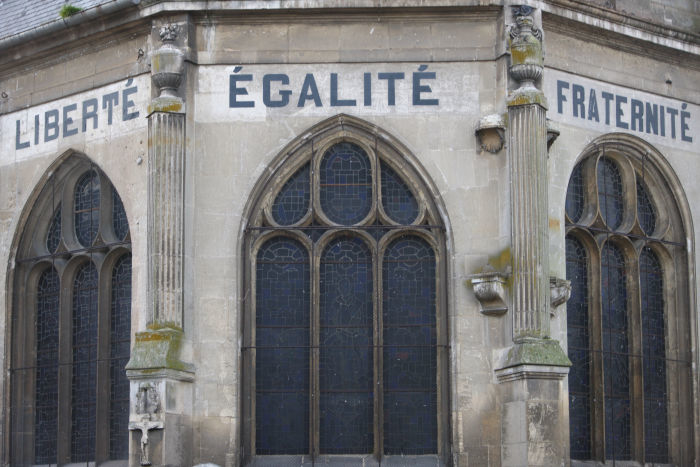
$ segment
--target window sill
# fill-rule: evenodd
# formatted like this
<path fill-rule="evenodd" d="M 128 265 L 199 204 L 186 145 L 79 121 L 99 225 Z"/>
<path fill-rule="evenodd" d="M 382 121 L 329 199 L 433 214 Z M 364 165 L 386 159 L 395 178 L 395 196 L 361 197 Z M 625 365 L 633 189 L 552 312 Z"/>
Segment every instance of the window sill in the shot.
<path fill-rule="evenodd" d="M 323 455 L 313 460 L 307 455 L 300 456 L 286 455 L 278 456 L 257 456 L 248 463 L 246 467 L 306 467 L 327 466 L 360 467 L 401 467 L 405 466 L 418 467 L 444 467 L 444 464 L 437 455 L 397 456 L 387 456 L 383 457 L 381 463 L 371 455 Z"/>

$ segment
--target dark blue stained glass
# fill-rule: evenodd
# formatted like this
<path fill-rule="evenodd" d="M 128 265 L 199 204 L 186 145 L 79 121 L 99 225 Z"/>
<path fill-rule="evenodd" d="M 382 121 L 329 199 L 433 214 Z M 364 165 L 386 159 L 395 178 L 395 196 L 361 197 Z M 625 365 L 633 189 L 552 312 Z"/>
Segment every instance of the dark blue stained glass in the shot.
<path fill-rule="evenodd" d="M 121 198 L 117 192 L 113 187 L 112 192 L 113 201 L 112 210 L 112 222 L 114 233 L 118 240 L 123 241 L 129 232 L 129 225 L 125 210 Z"/>
<path fill-rule="evenodd" d="M 98 310 L 98 276 L 96 268 L 92 262 L 88 262 L 78 270 L 73 284 L 72 329 L 72 393 L 71 462 L 86 462 L 95 460 L 96 406 L 97 338 Z"/>
<path fill-rule="evenodd" d="M 286 181 L 279 193 L 277 195 L 272 206 L 272 215 L 274 220 L 280 225 L 291 225 L 300 221 L 309 210 L 310 198 L 310 164 L 307 163 Z"/>
<path fill-rule="evenodd" d="M 390 455 L 412 455 L 437 453 L 437 405 L 436 266 L 434 252 L 428 243 L 419 237 L 409 235 L 398 238 L 391 242 L 387 248 L 382 262 L 383 320 L 384 433 L 384 452 Z"/>
<path fill-rule="evenodd" d="M 309 375 L 310 317 L 310 267 L 308 253 L 302 244 L 292 238 L 276 237 L 267 241 L 257 253 L 256 272 L 256 404 L 256 453 L 260 455 L 269 454 L 305 454 L 309 452 L 309 403 L 310 381 Z"/>
<path fill-rule="evenodd" d="M 126 254 L 119 259 L 113 268 L 112 281 L 110 343 L 110 374 L 111 378 L 110 397 L 110 459 L 128 459 L 129 431 L 128 427 L 129 413 L 129 381 L 126 376 L 125 368 L 130 356 L 131 314 L 131 254 Z"/>
<path fill-rule="evenodd" d="M 331 240 L 322 253 L 320 267 L 320 351 L 319 375 L 320 393 L 320 453 L 327 454 L 371 453 L 373 449 L 374 440 L 373 431 L 373 289 L 372 254 L 364 241 L 357 237 L 344 236 Z"/>
<path fill-rule="evenodd" d="M 622 178 L 617 164 L 611 159 L 607 157 L 603 157 L 599 160 L 597 168 L 599 208 L 602 216 L 609 228 L 613 230 L 620 226 L 623 216 L 623 191 Z"/>
<path fill-rule="evenodd" d="M 637 182 L 637 216 L 641 227 L 647 235 L 652 235 L 656 225 L 656 212 L 653 203 L 652 203 L 647 190 L 639 179 Z"/>
<path fill-rule="evenodd" d="M 372 202 L 372 171 L 369 158 L 361 147 L 353 143 L 343 142 L 335 145 L 326 151 L 321 162 L 320 171 L 320 202 L 322 210 L 331 221 L 344 225 L 349 225 L 358 223 L 368 215 Z"/>
<path fill-rule="evenodd" d="M 97 234 L 99 227 L 100 183 L 98 174 L 94 171 L 89 171 L 80 178 L 76 185 L 74 195 L 74 212 L 75 232 L 78 240 L 83 247 L 87 247 L 91 246 Z"/>
<path fill-rule="evenodd" d="M 588 256 L 584 247 L 575 237 L 567 236 L 566 241 L 566 278 L 571 281 L 571 296 L 567 304 L 567 337 L 568 355 L 572 363 L 569 373 L 569 409 L 570 431 L 570 448 L 571 458 L 582 460 L 591 459 L 591 405 L 590 362 L 588 286 Z"/>
<path fill-rule="evenodd" d="M 389 217 L 394 221 L 401 224 L 410 224 L 415 220 L 419 213 L 419 208 L 417 200 L 408 186 L 395 171 L 382 161 L 381 166 L 381 185 L 382 203 L 384 210 Z"/>
<path fill-rule="evenodd" d="M 668 439 L 665 338 L 664 299 L 662 270 L 660 262 L 651 249 L 645 247 L 640 254 L 640 285 L 642 306 L 641 310 L 642 318 L 643 368 L 644 392 L 644 422 L 645 444 L 645 462 L 668 463 Z"/>
<path fill-rule="evenodd" d="M 571 221 L 575 223 L 580 220 L 584 208 L 585 202 L 584 192 L 585 194 L 583 175 L 582 164 L 578 163 L 575 167 L 573 171 L 568 185 L 565 206 L 566 213 L 571 220 Z"/>
<path fill-rule="evenodd" d="M 607 243 L 603 248 L 601 255 L 602 268 L 601 273 L 603 345 L 603 353 L 606 433 L 605 432 L 606 458 L 622 460 L 630 459 L 630 392 L 626 282 L 626 266 L 623 254 L 617 246 Z"/>
<path fill-rule="evenodd" d="M 52 267 L 43 272 L 39 279 L 37 293 L 36 330 L 36 371 L 34 448 L 36 464 L 49 464 L 57 462 L 58 363 L 59 323 L 59 301 L 60 287 L 58 274 Z"/>
<path fill-rule="evenodd" d="M 60 243 L 61 237 L 61 207 L 60 205 L 55 211 L 50 223 L 47 235 L 46 245 L 47 249 L 50 253 L 55 253 Z"/>

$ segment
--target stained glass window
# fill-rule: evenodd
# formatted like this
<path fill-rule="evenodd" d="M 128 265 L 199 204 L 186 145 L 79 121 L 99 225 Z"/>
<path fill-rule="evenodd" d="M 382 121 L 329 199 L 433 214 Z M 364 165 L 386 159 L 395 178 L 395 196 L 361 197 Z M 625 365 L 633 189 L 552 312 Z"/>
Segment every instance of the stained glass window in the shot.
<path fill-rule="evenodd" d="M 647 247 L 641 251 L 639 263 L 641 304 L 643 356 L 644 400 L 645 456 L 645 461 L 664 463 L 668 461 L 667 412 L 665 326 L 662 271 L 660 263 L 653 251 Z"/>
<path fill-rule="evenodd" d="M 127 218 L 123 203 L 119 195 L 114 188 L 112 191 L 113 202 L 112 207 L 112 224 L 115 235 L 119 241 L 124 241 L 129 231 L 128 219 Z"/>
<path fill-rule="evenodd" d="M 91 245 L 97 234 L 99 227 L 100 183 L 98 174 L 94 171 L 89 171 L 80 178 L 75 187 L 74 210 L 74 214 L 75 232 L 78 240 L 82 246 L 87 247 Z"/>
<path fill-rule="evenodd" d="M 600 212 L 608 227 L 613 230 L 621 225 L 623 214 L 623 193 L 622 180 L 619 169 L 616 163 L 608 157 L 602 157 L 598 162 L 597 170 L 598 178 L 598 195 Z"/>
<path fill-rule="evenodd" d="M 309 254 L 300 242 L 286 237 L 275 237 L 264 244 L 257 254 L 256 281 L 256 453 L 261 454 L 308 454 L 309 444 L 309 401 L 310 379 L 309 375 L 310 317 L 310 275 Z"/>
<path fill-rule="evenodd" d="M 394 221 L 401 224 L 410 224 L 415 220 L 419 212 L 418 202 L 408 186 L 387 164 L 381 162 L 381 190 L 383 207 L 388 216 Z"/>
<path fill-rule="evenodd" d="M 384 409 L 385 453 L 405 455 L 432 453 L 437 450 L 437 422 L 436 335 L 436 289 L 434 252 L 424 239 L 414 236 L 403 236 L 393 241 L 386 250 L 383 263 Z"/>
<path fill-rule="evenodd" d="M 433 455 L 427 462 L 436 462 L 439 441 L 438 363 L 440 352 L 438 333 L 438 291 L 436 250 L 427 239 L 440 243 L 442 229 L 435 225 L 414 225 L 422 211 L 430 221 L 440 219 L 420 204 L 419 183 L 408 184 L 403 174 L 376 154 L 369 154 L 358 144 L 341 141 L 317 156 L 313 155 L 287 178 L 274 199 L 261 198 L 259 223 L 248 230 L 254 246 L 260 235 L 272 235 L 255 251 L 254 304 L 250 309 L 254 318 L 249 351 L 254 353 L 254 387 L 251 391 L 255 419 L 249 435 L 256 455 L 354 456 L 376 456 Z M 318 173 L 309 173 L 310 167 L 319 167 Z M 316 203 L 311 200 L 313 194 L 320 196 Z M 378 213 L 382 210 L 391 220 Z"/>
<path fill-rule="evenodd" d="M 568 216 L 574 223 L 578 221 L 582 215 L 585 203 L 584 194 L 585 190 L 584 188 L 582 163 L 580 163 L 575 166 L 570 179 L 566 197 L 565 209 Z"/>
<path fill-rule="evenodd" d="M 98 464 L 113 460 L 125 461 L 129 454 L 129 384 L 124 368 L 130 355 L 131 313 L 131 262 L 128 227 L 121 200 L 106 176 L 84 158 L 73 155 L 71 162 L 55 167 L 51 186 L 41 192 L 31 212 L 27 225 L 45 233 L 45 249 L 35 250 L 36 232 L 23 231 L 15 265 L 17 290 L 26 290 L 27 296 L 19 297 L 19 310 L 14 310 L 12 323 L 13 361 L 11 369 L 12 403 L 9 422 L 13 445 L 8 465 L 61 465 L 68 462 Z M 100 191 L 112 194 L 113 207 L 108 213 L 100 212 Z M 122 241 L 105 244 L 94 242 L 98 232 L 114 233 Z M 28 448 L 14 449 L 16 436 L 20 436 Z M 82 247 L 67 252 L 61 246 L 75 245 L 76 237 Z M 64 206 L 75 207 L 67 217 L 60 212 Z M 99 269 L 106 264 L 113 264 L 112 268 Z"/>
<path fill-rule="evenodd" d="M 637 183 L 637 215 L 641 227 L 647 235 L 652 235 L 656 225 L 656 212 L 645 187 L 643 186 L 642 182 L 638 180 Z"/>
<path fill-rule="evenodd" d="M 283 186 L 272 205 L 272 215 L 275 221 L 281 225 L 291 225 L 300 221 L 308 211 L 310 200 L 310 164 L 307 163 L 292 176 Z"/>
<path fill-rule="evenodd" d="M 46 246 L 49 253 L 55 253 L 60 243 L 61 237 L 61 209 L 60 205 L 55 211 L 50 223 L 47 235 Z"/>
<path fill-rule="evenodd" d="M 571 296 L 567 304 L 567 332 L 568 356 L 572 363 L 569 373 L 569 399 L 570 441 L 571 457 L 575 459 L 591 459 L 591 445 L 590 400 L 591 396 L 588 300 L 588 259 L 586 251 L 583 246 L 575 237 L 567 236 L 566 241 L 566 276 L 571 282 Z"/>
<path fill-rule="evenodd" d="M 128 427 L 129 411 L 129 381 L 126 376 L 125 368 L 130 356 L 131 314 L 131 254 L 125 254 L 116 263 L 112 271 L 110 346 L 110 459 L 128 459 L 129 431 Z"/>
<path fill-rule="evenodd" d="M 59 277 L 55 269 L 51 267 L 43 272 L 39 280 L 37 292 L 36 338 L 37 342 L 36 359 L 35 429 L 36 435 L 34 445 L 36 463 L 41 464 L 57 463 L 57 435 L 58 385 L 59 295 L 60 291 L 59 282 Z"/>
<path fill-rule="evenodd" d="M 97 271 L 93 263 L 89 262 L 80 268 L 75 278 L 73 286 L 72 349 L 72 396 L 71 461 L 76 462 L 83 462 L 95 460 L 95 422 L 97 371 L 97 345 L 98 283 Z"/>
<path fill-rule="evenodd" d="M 369 158 L 366 153 L 361 147 L 353 143 L 345 142 L 336 144 L 326 151 L 321 161 L 320 172 L 320 200 L 322 210 L 331 221 L 344 225 L 356 224 L 365 218 L 369 212 L 372 204 L 372 171 Z"/>
<path fill-rule="evenodd" d="M 358 238 L 344 236 L 333 240 L 325 249 L 321 257 L 320 274 L 320 365 L 319 369 L 320 387 L 320 452 L 325 454 L 370 453 L 373 447 L 373 361 L 372 357 L 373 291 L 372 255 L 364 241 Z"/>

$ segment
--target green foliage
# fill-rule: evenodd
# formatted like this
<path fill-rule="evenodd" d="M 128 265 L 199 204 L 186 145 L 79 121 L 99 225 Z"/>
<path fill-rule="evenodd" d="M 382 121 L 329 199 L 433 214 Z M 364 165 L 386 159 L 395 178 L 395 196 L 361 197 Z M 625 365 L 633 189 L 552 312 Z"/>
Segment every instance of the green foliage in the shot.
<path fill-rule="evenodd" d="M 64 4 L 61 8 L 59 12 L 59 16 L 64 19 L 68 17 L 72 16 L 82 11 L 82 8 L 73 6 L 73 5 L 68 4 Z"/>

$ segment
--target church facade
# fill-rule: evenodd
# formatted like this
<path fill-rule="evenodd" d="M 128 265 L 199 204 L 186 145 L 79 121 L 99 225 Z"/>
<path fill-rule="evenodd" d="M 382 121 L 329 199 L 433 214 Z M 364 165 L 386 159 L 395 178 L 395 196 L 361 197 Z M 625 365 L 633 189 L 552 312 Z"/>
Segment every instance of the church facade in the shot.
<path fill-rule="evenodd" d="M 696 223 L 700 215 L 700 1 L 536 0 L 236 1 L 84 0 L 35 6 L 9 1 L 0 31 L 0 263 L 0 460 L 4 465 L 219 466 L 349 465 L 364 466 L 689 466 L 700 459 Z"/>

